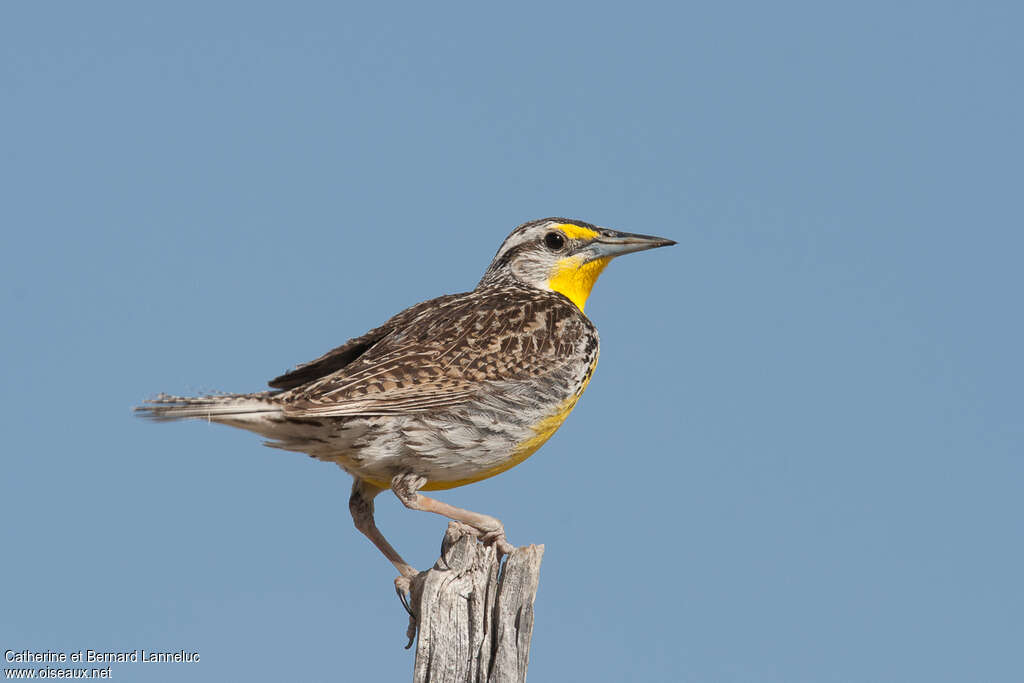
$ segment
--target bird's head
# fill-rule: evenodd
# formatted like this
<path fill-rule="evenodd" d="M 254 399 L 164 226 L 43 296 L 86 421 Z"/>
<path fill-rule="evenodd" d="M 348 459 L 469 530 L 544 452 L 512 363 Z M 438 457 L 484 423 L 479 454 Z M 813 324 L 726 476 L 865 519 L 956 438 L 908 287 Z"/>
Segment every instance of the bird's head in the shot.
<path fill-rule="evenodd" d="M 566 296 L 582 311 L 592 288 L 601 272 L 612 258 L 628 253 L 675 244 L 672 240 L 659 237 L 619 232 L 576 220 L 561 218 L 546 218 L 525 223 L 519 226 L 506 238 L 480 282 L 478 288 L 512 280 L 541 290 L 558 292 Z"/>

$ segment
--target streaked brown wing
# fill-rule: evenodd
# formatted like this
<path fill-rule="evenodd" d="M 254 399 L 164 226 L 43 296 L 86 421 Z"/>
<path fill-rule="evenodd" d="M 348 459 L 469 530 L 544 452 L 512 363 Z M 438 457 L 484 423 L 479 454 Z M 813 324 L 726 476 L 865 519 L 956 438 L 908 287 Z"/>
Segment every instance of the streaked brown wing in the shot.
<path fill-rule="evenodd" d="M 443 305 L 445 301 L 460 295 L 447 295 L 436 299 L 419 303 L 398 313 L 382 325 L 371 330 L 362 336 L 351 339 L 342 345 L 311 361 L 299 365 L 292 370 L 269 381 L 268 385 L 273 389 L 288 390 L 327 376 L 343 368 L 370 349 L 382 339 L 397 329 L 401 328 L 424 310 Z"/>
<path fill-rule="evenodd" d="M 492 292 L 463 294 L 421 311 L 335 373 L 281 396 L 289 416 L 397 415 L 437 410 L 471 401 L 492 382 L 541 378 L 552 373 L 563 374 L 592 327 L 573 305 L 559 295 L 512 287 Z"/>

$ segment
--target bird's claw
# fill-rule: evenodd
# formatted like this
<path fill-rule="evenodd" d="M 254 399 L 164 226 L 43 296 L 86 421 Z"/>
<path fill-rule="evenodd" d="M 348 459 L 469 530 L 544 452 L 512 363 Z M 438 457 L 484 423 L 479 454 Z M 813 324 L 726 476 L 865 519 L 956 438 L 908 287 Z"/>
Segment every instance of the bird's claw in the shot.
<path fill-rule="evenodd" d="M 401 575 L 394 580 L 395 589 L 402 604 L 409 616 L 409 623 L 406 634 L 408 638 L 408 642 L 404 649 L 410 649 L 415 640 L 418 624 L 418 620 L 412 608 L 411 601 L 411 577 Z"/>
<path fill-rule="evenodd" d="M 401 575 L 394 580 L 395 588 L 398 596 L 403 606 L 410 616 L 414 616 L 410 603 L 411 591 L 411 578 Z"/>

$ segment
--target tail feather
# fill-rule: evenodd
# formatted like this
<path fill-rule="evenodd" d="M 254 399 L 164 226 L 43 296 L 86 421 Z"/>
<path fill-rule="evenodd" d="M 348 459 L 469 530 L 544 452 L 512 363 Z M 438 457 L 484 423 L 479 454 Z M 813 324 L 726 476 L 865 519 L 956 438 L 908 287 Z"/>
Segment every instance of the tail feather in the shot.
<path fill-rule="evenodd" d="M 270 391 L 259 394 L 225 394 L 194 397 L 184 397 L 161 394 L 133 409 L 138 416 L 161 422 L 193 418 L 199 418 L 215 422 L 244 422 L 250 420 L 258 420 L 268 415 L 281 412 L 281 406 L 270 399 Z"/>

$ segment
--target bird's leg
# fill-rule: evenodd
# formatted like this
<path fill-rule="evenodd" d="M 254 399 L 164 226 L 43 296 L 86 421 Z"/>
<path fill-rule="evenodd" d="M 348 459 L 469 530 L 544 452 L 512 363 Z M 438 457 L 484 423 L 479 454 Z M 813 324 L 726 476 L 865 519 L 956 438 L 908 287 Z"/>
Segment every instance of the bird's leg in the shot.
<path fill-rule="evenodd" d="M 462 509 L 423 495 L 417 492 L 428 482 L 425 477 L 408 473 L 396 475 L 392 480 L 391 485 L 392 490 L 402 503 L 409 509 L 432 512 L 469 525 L 479 532 L 481 540 L 488 544 L 493 543 L 501 554 L 509 554 L 515 549 L 506 539 L 503 525 L 499 520 L 491 516 Z"/>
<path fill-rule="evenodd" d="M 411 579 L 419 573 L 406 562 L 402 558 L 384 537 L 375 524 L 373 498 L 385 489 L 371 485 L 361 479 L 356 479 L 353 486 L 349 502 L 349 507 L 356 528 L 370 539 L 395 567 L 401 575 L 395 579 L 395 587 L 400 599 L 407 610 L 412 614 L 407 598 L 411 585 Z"/>

